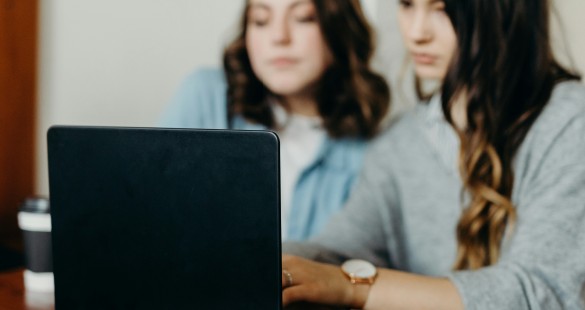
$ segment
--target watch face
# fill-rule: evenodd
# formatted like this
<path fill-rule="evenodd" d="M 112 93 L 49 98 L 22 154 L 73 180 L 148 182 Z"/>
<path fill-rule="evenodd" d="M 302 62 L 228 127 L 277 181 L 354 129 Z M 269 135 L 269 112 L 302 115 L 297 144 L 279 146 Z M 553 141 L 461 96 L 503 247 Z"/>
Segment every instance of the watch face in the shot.
<path fill-rule="evenodd" d="M 366 261 L 362 260 L 355 259 L 351 260 L 345 262 L 341 267 L 345 273 L 354 277 L 364 279 L 374 277 L 376 274 L 376 267 L 372 264 Z"/>

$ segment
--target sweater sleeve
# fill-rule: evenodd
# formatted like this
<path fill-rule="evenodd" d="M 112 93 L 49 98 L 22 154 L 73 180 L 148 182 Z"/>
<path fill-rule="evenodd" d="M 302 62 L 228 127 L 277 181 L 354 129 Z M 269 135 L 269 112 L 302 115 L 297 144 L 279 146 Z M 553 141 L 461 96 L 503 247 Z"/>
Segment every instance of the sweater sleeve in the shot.
<path fill-rule="evenodd" d="M 157 124 L 162 127 L 189 128 L 222 129 L 227 127 L 227 102 L 226 98 L 227 87 L 222 71 L 217 69 L 206 68 L 197 70 L 191 74 L 184 80 Z"/>
<path fill-rule="evenodd" d="M 515 185 L 518 194 L 514 201 L 519 216 L 510 239 L 504 242 L 502 256 L 498 264 L 475 271 L 454 272 L 449 276 L 458 289 L 467 309 L 585 309 L 585 108 L 585 93 L 580 91 L 581 95 L 571 104 L 558 105 L 554 103 L 543 114 L 531 130 L 518 154 L 522 162 L 518 161 L 517 177 L 526 181 Z"/>

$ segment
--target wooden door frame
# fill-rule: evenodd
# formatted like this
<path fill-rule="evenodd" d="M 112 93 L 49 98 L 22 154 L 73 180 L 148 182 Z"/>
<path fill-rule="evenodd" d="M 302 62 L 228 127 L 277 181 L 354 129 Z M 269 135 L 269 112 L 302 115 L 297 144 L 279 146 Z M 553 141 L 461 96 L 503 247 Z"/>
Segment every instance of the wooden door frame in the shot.
<path fill-rule="evenodd" d="M 39 7 L 38 0 L 0 0 L 0 245 L 21 249 L 20 233 L 17 224 L 17 209 L 26 197 L 34 194 L 35 186 L 35 158 L 36 102 L 37 86 L 38 22 Z"/>

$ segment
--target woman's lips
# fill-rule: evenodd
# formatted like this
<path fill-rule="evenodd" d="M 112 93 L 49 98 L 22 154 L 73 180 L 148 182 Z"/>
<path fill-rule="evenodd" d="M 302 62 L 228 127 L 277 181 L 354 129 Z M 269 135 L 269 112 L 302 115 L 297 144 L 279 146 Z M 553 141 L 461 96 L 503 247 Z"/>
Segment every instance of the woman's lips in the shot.
<path fill-rule="evenodd" d="M 413 60 L 417 63 L 420 64 L 427 65 L 431 65 L 435 63 L 438 57 L 430 54 L 422 53 L 412 53 Z"/>
<path fill-rule="evenodd" d="M 297 59 L 289 57 L 278 57 L 270 60 L 270 64 L 275 67 L 280 68 L 291 67 L 289 66 L 295 65 L 298 61 Z"/>

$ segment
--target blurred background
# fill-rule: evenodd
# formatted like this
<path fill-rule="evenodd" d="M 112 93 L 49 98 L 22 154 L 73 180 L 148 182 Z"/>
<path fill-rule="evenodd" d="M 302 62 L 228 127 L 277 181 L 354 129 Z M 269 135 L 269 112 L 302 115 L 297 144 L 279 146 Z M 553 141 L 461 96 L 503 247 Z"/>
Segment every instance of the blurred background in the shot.
<path fill-rule="evenodd" d="M 154 126 L 182 79 L 198 66 L 220 66 L 223 46 L 232 38 L 244 1 L 238 0 L 196 1 L 186 0 L 0 0 L 0 268 L 12 251 L 21 249 L 20 235 L 16 223 L 16 211 L 26 196 L 38 195 L 48 196 L 48 183 L 45 136 L 47 128 L 53 124 Z M 400 110 L 412 103 L 412 98 L 407 75 L 401 87 L 398 82 L 404 59 L 404 53 L 396 26 L 395 16 L 397 0 L 362 0 L 367 15 L 378 32 L 378 50 L 374 68 L 385 75 L 393 85 L 394 97 L 395 110 Z M 557 54 L 564 63 L 585 72 L 585 40 L 582 35 L 585 0 L 553 0 L 556 10 L 553 37 Z M 10 250 L 2 253 L 2 248 Z"/>

